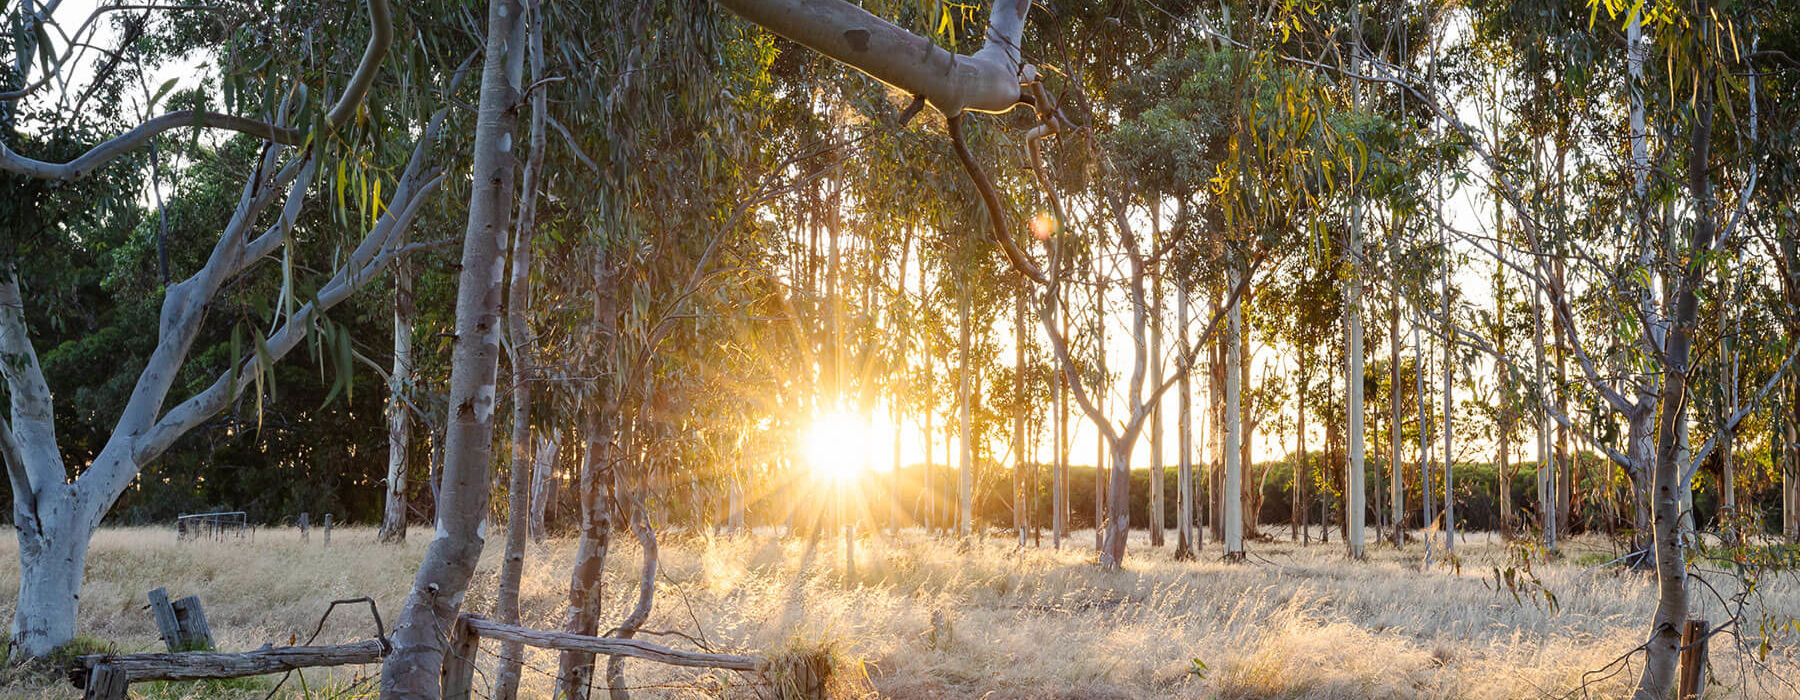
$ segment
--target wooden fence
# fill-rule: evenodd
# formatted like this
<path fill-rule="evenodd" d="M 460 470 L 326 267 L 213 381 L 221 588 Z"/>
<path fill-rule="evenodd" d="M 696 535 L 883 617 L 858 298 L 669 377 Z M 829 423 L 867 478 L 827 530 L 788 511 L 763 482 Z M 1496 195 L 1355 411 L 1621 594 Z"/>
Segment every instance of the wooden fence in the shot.
<path fill-rule="evenodd" d="M 225 653 L 206 651 L 88 655 L 75 658 L 69 669 L 69 679 L 90 700 L 126 700 L 129 684 L 147 681 L 185 681 L 232 678 L 280 673 L 306 668 L 380 663 L 389 649 L 385 638 L 340 645 L 266 648 L 242 653 Z M 442 698 L 464 700 L 473 696 L 476 652 L 483 637 L 535 647 L 634 658 L 668 665 L 759 673 L 771 670 L 772 662 L 763 656 L 693 652 L 675 649 L 642 640 L 588 636 L 534 629 L 490 621 L 476 614 L 464 613 L 459 618 L 447 649 L 442 678 Z M 821 697 L 817 681 L 800 680 L 817 676 L 800 667 L 794 673 L 800 696 Z"/>

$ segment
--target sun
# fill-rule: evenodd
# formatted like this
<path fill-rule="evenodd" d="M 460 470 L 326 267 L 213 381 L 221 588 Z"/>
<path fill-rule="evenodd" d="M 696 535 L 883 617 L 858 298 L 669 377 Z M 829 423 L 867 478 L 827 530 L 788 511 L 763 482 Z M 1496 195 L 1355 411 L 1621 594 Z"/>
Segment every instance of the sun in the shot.
<path fill-rule="evenodd" d="M 871 432 L 866 422 L 856 415 L 840 411 L 834 411 L 817 417 L 805 434 L 804 446 L 809 467 L 816 476 L 834 482 L 847 482 L 855 480 L 864 469 L 870 447 Z"/>

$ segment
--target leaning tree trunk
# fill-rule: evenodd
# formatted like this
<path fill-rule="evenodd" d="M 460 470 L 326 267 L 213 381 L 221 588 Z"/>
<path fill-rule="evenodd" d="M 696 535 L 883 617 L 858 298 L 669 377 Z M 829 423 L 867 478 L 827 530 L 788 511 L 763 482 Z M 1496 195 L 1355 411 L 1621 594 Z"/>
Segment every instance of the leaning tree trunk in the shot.
<path fill-rule="evenodd" d="M 495 407 L 495 389 L 500 340 L 499 313 L 503 287 L 504 253 L 512 206 L 515 163 L 512 148 L 521 71 L 509 68 L 524 51 L 523 42 L 512 41 L 522 8 L 519 0 L 489 0 L 485 58 L 473 146 L 472 187 L 460 269 L 449 394 L 444 471 L 436 509 L 436 531 L 397 619 L 392 638 L 393 650 L 382 666 L 382 693 L 387 698 L 437 698 L 445 645 L 484 543 Z"/>
<path fill-rule="evenodd" d="M 634 507 L 630 520 L 632 529 L 642 549 L 642 561 L 637 602 L 625 620 L 605 636 L 631 640 L 648 619 L 654 602 L 655 584 L 659 563 L 657 542 L 654 531 L 648 520 L 648 515 L 643 508 Z M 629 700 L 628 685 L 624 676 L 624 664 L 626 657 L 614 655 L 608 659 L 606 680 L 611 700 Z"/>

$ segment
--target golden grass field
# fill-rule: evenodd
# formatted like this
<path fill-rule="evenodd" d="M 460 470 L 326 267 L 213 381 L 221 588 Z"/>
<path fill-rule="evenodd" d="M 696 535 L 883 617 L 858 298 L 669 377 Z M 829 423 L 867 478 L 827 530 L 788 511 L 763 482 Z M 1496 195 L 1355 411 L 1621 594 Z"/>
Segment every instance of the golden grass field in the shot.
<path fill-rule="evenodd" d="M 841 540 L 778 540 L 768 535 L 716 539 L 665 533 L 659 595 L 648 629 L 681 631 L 720 651 L 828 650 L 839 664 L 834 695 L 914 698 L 1387 697 L 1529 698 L 1582 694 L 1583 673 L 1602 667 L 1642 641 L 1656 592 L 1646 576 L 1591 567 L 1612 557 L 1609 544 L 1579 539 L 1565 546 L 1565 559 L 1534 566 L 1558 607 L 1495 586 L 1494 566 L 1508 567 L 1516 552 L 1479 533 L 1458 544 L 1462 569 L 1422 568 L 1423 546 L 1372 545 L 1368 562 L 1349 562 L 1338 545 L 1255 542 L 1248 563 L 1224 564 L 1210 542 L 1199 563 L 1179 562 L 1136 541 L 1124 571 L 1105 573 L 1093 564 L 1091 531 L 1072 536 L 1073 548 L 1016 550 L 998 535 L 966 551 L 918 532 L 859 541 L 855 576 L 844 577 Z M 378 546 L 371 528 L 339 528 L 328 549 L 290 529 L 259 529 L 252 540 L 178 543 L 169 528 L 104 529 L 93 542 L 81 612 L 82 633 L 128 651 L 161 650 L 143 595 L 156 585 L 201 598 L 222 651 L 306 640 L 330 600 L 369 594 L 389 618 L 397 612 L 427 538 L 419 531 L 402 547 Z M 1741 628 L 1748 651 L 1724 634 L 1713 640 L 1711 697 L 1800 697 L 1800 573 L 1766 576 Z M 526 625 L 558 629 L 574 541 L 558 538 L 530 550 L 523 592 Z M 633 661 L 626 672 L 639 697 L 757 696 L 752 679 L 716 676 Z M 280 692 L 291 697 L 370 697 L 377 668 L 349 668 L 289 679 Z M 263 697 L 275 684 L 267 679 L 223 684 L 139 684 L 132 689 L 141 697 Z M 607 570 L 608 617 L 621 618 L 633 602 L 639 550 L 629 542 L 614 548 Z M 64 681 L 11 670 L 0 687 L 0 697 L 78 697 Z M 493 533 L 465 610 L 490 610 L 502 538 Z M 318 643 L 367 638 L 374 630 L 364 608 L 335 612 Z M 547 697 L 554 655 L 540 650 L 527 660 L 523 697 Z M 9 619 L 18 574 L 12 538 L 0 555 L 0 609 Z M 1636 679 L 1636 665 L 1612 675 L 1590 674 L 1589 695 L 1616 698 Z M 1718 598 L 1697 589 L 1703 616 L 1724 620 Z M 1729 596 L 1735 579 L 1713 574 L 1707 580 Z M 656 641 L 692 649 L 680 636 L 659 636 Z M 1767 640 L 1766 662 L 1754 647 Z"/>

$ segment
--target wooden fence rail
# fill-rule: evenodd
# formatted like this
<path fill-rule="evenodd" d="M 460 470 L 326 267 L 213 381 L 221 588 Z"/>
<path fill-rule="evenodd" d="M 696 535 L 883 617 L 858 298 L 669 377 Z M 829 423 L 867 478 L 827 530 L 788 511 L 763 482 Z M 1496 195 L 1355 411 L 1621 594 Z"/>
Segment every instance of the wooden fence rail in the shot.
<path fill-rule="evenodd" d="M 676 666 L 758 672 L 769 670 L 771 663 L 766 657 L 683 651 L 640 640 L 589 636 L 533 629 L 490 621 L 477 614 L 463 613 L 458 619 L 443 667 L 442 696 L 445 700 L 460 700 L 471 697 L 475 670 L 474 659 L 481 638 L 486 637 L 536 647 L 635 658 Z"/>
<path fill-rule="evenodd" d="M 313 667 L 379 663 L 385 651 L 385 643 L 379 639 L 340 645 L 273 647 L 243 653 L 193 652 L 85 655 L 76 658 L 69 669 L 70 680 L 76 687 L 88 690 L 85 697 L 100 700 L 123 699 L 125 687 L 131 683 L 156 680 L 179 681 L 263 675 Z"/>

